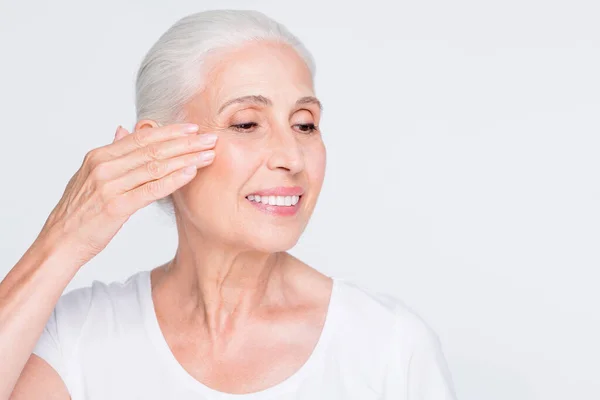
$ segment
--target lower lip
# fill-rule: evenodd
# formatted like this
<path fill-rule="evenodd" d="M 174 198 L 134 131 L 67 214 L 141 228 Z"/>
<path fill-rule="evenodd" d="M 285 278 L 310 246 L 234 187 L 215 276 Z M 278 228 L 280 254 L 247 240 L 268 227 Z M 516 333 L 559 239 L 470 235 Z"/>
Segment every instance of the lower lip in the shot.
<path fill-rule="evenodd" d="M 303 196 L 301 196 L 299 200 L 295 205 L 289 206 L 280 206 L 265 204 L 253 201 L 246 199 L 252 205 L 258 209 L 264 212 L 272 215 L 281 216 L 292 216 L 296 214 L 299 210 L 299 206 Z"/>

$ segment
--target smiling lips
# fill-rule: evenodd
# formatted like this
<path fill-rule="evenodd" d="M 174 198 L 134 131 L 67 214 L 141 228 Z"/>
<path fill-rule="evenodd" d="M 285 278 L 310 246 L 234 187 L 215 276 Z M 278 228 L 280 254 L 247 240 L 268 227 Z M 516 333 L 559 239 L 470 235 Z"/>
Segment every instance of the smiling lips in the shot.
<path fill-rule="evenodd" d="M 246 197 L 254 206 L 263 211 L 273 215 L 289 216 L 295 214 L 299 208 L 298 204 L 304 192 L 303 187 L 279 187 L 258 191 Z"/>

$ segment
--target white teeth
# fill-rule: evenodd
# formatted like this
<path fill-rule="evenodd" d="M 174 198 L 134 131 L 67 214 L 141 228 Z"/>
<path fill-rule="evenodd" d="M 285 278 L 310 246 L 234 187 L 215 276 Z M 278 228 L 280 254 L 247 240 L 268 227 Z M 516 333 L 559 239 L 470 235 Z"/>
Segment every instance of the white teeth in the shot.
<path fill-rule="evenodd" d="M 275 206 L 293 206 L 297 204 L 299 200 L 300 196 L 266 196 L 254 195 L 250 195 L 246 197 L 248 200 L 260 203 L 267 204 Z"/>

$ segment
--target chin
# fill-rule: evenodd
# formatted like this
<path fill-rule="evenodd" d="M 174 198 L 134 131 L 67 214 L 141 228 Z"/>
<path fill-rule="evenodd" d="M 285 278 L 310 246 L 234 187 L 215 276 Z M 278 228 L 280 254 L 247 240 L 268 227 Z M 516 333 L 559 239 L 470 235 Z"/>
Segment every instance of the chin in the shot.
<path fill-rule="evenodd" d="M 288 251 L 295 246 L 299 239 L 299 235 L 290 233 L 286 234 L 282 234 L 276 231 L 271 232 L 262 232 L 259 234 L 252 235 L 244 240 L 246 246 L 253 250 L 265 253 L 272 253 Z"/>

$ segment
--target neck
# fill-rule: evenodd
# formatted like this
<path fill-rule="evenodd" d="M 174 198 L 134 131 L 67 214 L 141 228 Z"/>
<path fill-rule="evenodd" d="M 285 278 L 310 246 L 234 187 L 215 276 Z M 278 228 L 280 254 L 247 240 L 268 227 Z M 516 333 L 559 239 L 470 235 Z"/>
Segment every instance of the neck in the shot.
<path fill-rule="evenodd" d="M 286 252 L 269 253 L 237 248 L 223 243 L 209 240 L 196 234 L 192 237 L 186 232 L 180 232 L 179 243 L 175 257 L 162 270 L 158 286 L 168 294 L 166 300 L 179 316 L 193 323 L 202 325 L 213 337 L 232 330 L 237 325 L 248 319 L 252 313 L 262 306 L 275 302 L 281 298 L 284 265 L 291 257 Z"/>

